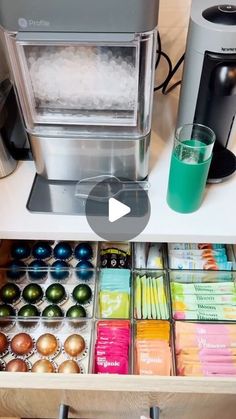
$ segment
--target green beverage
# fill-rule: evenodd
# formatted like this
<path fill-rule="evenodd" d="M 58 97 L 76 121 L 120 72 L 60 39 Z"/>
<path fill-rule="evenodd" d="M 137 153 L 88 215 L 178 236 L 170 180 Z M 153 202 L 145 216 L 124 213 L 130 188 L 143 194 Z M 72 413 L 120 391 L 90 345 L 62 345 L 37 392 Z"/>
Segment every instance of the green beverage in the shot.
<path fill-rule="evenodd" d="M 203 198 L 206 182 L 211 161 L 211 157 L 207 160 L 201 163 L 193 164 L 183 161 L 182 161 L 175 152 L 172 155 L 168 189 L 167 200 L 169 206 L 176 211 L 182 213 L 188 213 L 196 211 L 200 206 Z"/>
<path fill-rule="evenodd" d="M 196 211 L 200 206 L 203 199 L 206 182 L 212 158 L 212 152 L 215 140 L 215 134 L 211 129 L 203 125 L 193 123 L 185 125 L 176 130 L 174 144 L 171 161 L 167 197 L 167 204 L 174 210 L 181 213 L 190 213 Z"/>

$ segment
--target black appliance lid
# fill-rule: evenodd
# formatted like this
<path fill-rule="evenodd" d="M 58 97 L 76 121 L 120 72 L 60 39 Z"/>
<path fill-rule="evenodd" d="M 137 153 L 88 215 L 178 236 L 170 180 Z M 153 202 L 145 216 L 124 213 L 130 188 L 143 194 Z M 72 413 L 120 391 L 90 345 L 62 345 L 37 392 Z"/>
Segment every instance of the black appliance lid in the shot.
<path fill-rule="evenodd" d="M 236 5 L 222 4 L 224 5 L 218 5 L 208 8 L 207 9 L 203 11 L 202 16 L 207 20 L 211 22 L 216 24 L 229 25 L 236 25 Z"/>

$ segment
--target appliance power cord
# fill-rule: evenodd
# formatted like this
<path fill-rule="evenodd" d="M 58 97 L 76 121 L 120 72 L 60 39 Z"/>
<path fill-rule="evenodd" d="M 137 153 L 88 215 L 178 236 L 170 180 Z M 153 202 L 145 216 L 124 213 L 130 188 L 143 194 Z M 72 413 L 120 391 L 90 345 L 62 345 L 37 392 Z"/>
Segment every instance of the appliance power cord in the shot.
<path fill-rule="evenodd" d="M 161 90 L 163 95 L 167 95 L 169 93 L 179 85 L 181 84 L 181 80 L 178 81 L 169 87 L 168 87 L 172 79 L 182 63 L 184 61 L 185 53 L 183 54 L 175 65 L 174 68 L 170 58 L 162 49 L 162 45 L 159 31 L 157 34 L 157 52 L 156 50 L 157 56 L 155 65 L 155 69 L 157 69 L 160 63 L 162 57 L 165 59 L 168 65 L 168 73 L 166 78 L 162 83 L 155 87 L 154 88 L 155 93 L 156 91 Z"/>

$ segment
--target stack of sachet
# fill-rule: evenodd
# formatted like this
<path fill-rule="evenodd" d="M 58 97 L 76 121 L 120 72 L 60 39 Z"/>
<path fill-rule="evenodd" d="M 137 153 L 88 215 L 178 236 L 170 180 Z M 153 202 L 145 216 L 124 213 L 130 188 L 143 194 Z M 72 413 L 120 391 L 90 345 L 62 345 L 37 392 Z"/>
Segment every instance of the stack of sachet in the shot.
<path fill-rule="evenodd" d="M 182 322 L 176 322 L 175 327 L 175 341 L 176 353 L 177 375 L 186 376 L 236 376 L 236 324 L 206 324 Z"/>
<path fill-rule="evenodd" d="M 177 320 L 214 320 L 227 321 L 236 320 L 236 289 L 234 281 L 228 281 L 226 282 L 192 283 L 187 283 L 171 282 L 171 288 L 172 306 L 173 318 Z"/>
<path fill-rule="evenodd" d="M 168 246 L 168 255 L 169 267 L 172 269 L 185 269 L 190 270 L 194 269 L 207 270 L 232 270 L 233 262 L 228 260 L 228 258 L 226 250 L 226 246 L 223 244 L 208 244 L 204 243 L 200 244 L 188 243 L 169 243 Z"/>
<path fill-rule="evenodd" d="M 101 318 L 121 318 L 128 319 L 130 316 L 130 279 L 131 273 L 129 269 L 111 269 L 102 269 L 100 274 L 99 291 L 99 313 Z"/>
<path fill-rule="evenodd" d="M 164 268 L 163 255 L 163 243 L 148 243 L 142 242 L 138 243 L 138 242 L 134 244 L 134 265 L 136 269 L 160 269 L 160 270 Z"/>
<path fill-rule="evenodd" d="M 171 373 L 172 364 L 171 357 L 171 351 L 169 342 L 170 340 L 170 323 L 166 321 L 138 321 L 136 325 L 135 354 L 136 352 L 135 361 L 135 373 L 141 375 L 162 375 L 169 376 Z"/>
<path fill-rule="evenodd" d="M 131 337 L 130 326 L 130 321 L 125 321 L 114 320 L 112 321 L 99 321 L 97 324 L 97 338 L 95 346 L 94 361 L 94 372 L 97 374 L 129 374 L 129 357 Z"/>
<path fill-rule="evenodd" d="M 144 276 L 137 275 L 135 279 L 134 300 L 134 317 L 137 319 L 169 319 L 169 314 L 166 295 L 163 276 L 156 277 L 152 276 L 142 275 Z"/>

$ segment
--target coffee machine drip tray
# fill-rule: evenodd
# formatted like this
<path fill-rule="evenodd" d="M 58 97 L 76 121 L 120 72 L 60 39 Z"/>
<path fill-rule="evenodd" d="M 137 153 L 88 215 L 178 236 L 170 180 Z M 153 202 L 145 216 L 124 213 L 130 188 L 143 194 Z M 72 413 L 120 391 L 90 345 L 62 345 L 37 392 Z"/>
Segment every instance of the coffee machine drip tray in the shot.
<path fill-rule="evenodd" d="M 149 185 L 147 181 L 139 182 L 133 182 L 133 188 L 125 186 L 120 188 L 120 191 L 114 195 L 114 187 L 108 182 L 104 189 L 104 197 L 97 198 L 94 194 L 89 194 L 87 198 L 79 195 L 79 185 L 77 181 L 55 181 L 46 179 L 41 176 L 36 174 L 31 190 L 29 198 L 26 206 L 29 211 L 35 213 L 44 213 L 89 216 L 97 216 L 106 217 L 108 213 L 109 203 L 109 198 L 114 197 L 132 209 L 128 217 L 143 217 L 149 212 L 150 208 L 148 197 L 148 190 Z M 101 182 L 99 185 L 99 194 L 101 190 Z"/>

